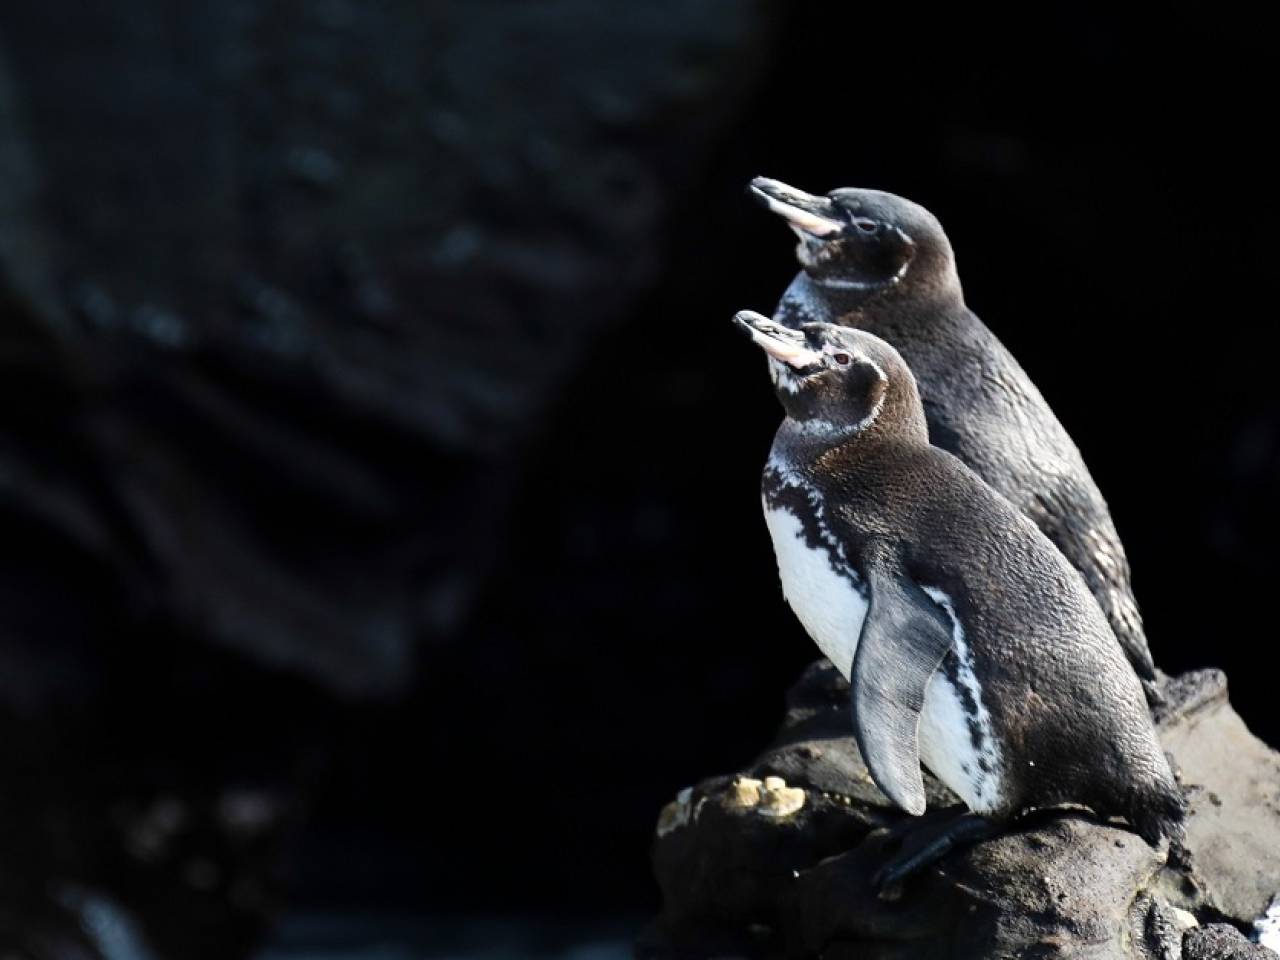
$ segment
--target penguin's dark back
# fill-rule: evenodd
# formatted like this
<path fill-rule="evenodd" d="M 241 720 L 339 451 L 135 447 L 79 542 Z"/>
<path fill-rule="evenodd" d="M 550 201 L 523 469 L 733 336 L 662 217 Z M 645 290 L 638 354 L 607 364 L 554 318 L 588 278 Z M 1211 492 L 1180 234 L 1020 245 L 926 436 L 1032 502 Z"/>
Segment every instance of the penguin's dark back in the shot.
<path fill-rule="evenodd" d="M 1038 528 L 959 460 L 937 448 L 884 441 L 867 450 L 855 441 L 825 456 L 813 481 L 826 493 L 838 535 L 850 543 L 864 565 L 889 554 L 916 582 L 942 590 L 952 602 L 983 685 L 984 703 L 1018 757 L 1034 758 L 1039 770 L 1010 764 L 1011 797 L 1023 796 L 1022 783 L 1034 780 L 1038 803 L 1077 801 L 1104 812 L 1129 815 L 1132 790 L 1161 792 L 1169 776 L 1152 728 L 1140 684 L 1083 579 Z"/>
<path fill-rule="evenodd" d="M 1033 518 L 1044 509 L 1033 488 L 1021 480 L 1029 475 L 1047 478 L 1084 477 L 1091 488 L 1092 482 L 1076 445 L 1014 356 L 958 295 L 915 297 L 894 289 L 860 304 L 837 289 L 822 288 L 801 270 L 785 292 L 776 311 L 779 320 L 794 327 L 810 321 L 826 321 L 865 330 L 893 344 L 917 378 L 933 443 L 957 456 Z M 1082 509 L 1102 496 L 1093 488 L 1077 498 Z"/>
<path fill-rule="evenodd" d="M 815 318 L 871 332 L 894 345 L 915 374 L 922 396 L 931 442 L 959 457 L 1036 524 L 1083 575 L 1129 659 L 1144 682 L 1154 682 L 1155 668 L 1130 580 L 1129 561 L 1105 500 L 1070 435 L 1013 355 L 966 305 L 957 277 L 953 283 L 912 283 L 910 279 L 870 292 L 818 282 L 802 271 L 789 286 L 778 311 L 783 323 L 793 326 Z"/>

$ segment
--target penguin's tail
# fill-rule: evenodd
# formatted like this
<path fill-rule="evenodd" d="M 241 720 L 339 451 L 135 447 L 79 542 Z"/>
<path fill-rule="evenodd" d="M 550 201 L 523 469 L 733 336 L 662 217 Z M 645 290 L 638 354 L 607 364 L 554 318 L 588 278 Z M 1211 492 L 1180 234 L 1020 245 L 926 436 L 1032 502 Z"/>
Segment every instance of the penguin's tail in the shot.
<path fill-rule="evenodd" d="M 1161 778 L 1146 789 L 1136 790 L 1132 794 L 1128 818 L 1138 833 L 1150 844 L 1157 847 L 1163 839 L 1170 842 L 1170 858 L 1179 862 L 1187 855 L 1185 843 L 1185 821 L 1187 813 L 1187 805 L 1182 793 L 1172 778 Z"/>

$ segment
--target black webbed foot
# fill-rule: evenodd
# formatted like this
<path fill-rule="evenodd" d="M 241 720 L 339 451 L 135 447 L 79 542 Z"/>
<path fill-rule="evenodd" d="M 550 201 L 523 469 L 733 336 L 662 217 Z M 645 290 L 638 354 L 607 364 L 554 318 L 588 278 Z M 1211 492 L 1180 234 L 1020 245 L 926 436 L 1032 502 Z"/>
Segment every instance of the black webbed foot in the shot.
<path fill-rule="evenodd" d="M 891 898 L 903 882 L 914 874 L 938 861 L 959 847 L 983 841 L 999 834 L 1002 828 L 992 821 L 967 811 L 963 811 L 938 823 L 922 824 L 906 834 L 903 843 L 904 850 L 884 864 L 877 872 L 872 881 L 880 898 Z"/>

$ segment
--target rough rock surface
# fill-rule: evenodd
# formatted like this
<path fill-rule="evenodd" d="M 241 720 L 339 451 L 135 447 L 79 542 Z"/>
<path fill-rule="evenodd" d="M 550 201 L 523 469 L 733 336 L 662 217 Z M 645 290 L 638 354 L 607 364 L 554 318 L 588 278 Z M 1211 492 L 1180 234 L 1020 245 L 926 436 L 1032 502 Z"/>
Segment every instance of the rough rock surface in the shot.
<path fill-rule="evenodd" d="M 1273 960 L 1276 955 L 1270 950 L 1248 940 L 1235 928 L 1227 924 L 1215 923 L 1187 931 L 1183 938 L 1182 947 L 1184 960 Z"/>
<path fill-rule="evenodd" d="M 883 860 L 914 840 L 912 831 L 892 829 L 905 821 L 873 785 L 849 731 L 846 683 L 825 660 L 809 668 L 788 696 L 786 717 L 776 740 L 746 771 L 709 779 L 683 792 L 661 813 L 653 857 L 664 902 L 662 913 L 639 938 L 638 955 L 651 958 L 720 956 L 893 958 L 1030 956 L 1202 958 L 1273 956 L 1238 933 L 1263 914 L 1280 884 L 1280 757 L 1251 735 L 1229 704 L 1224 675 L 1211 669 L 1166 680 L 1159 730 L 1192 803 L 1187 836 L 1193 866 L 1181 869 L 1120 824 L 1099 823 L 1084 811 L 1043 811 L 1029 815 L 995 839 L 957 851 L 885 898 L 877 897 L 870 880 Z M 926 777 L 930 810 L 924 821 L 944 816 L 955 799 L 931 777 Z M 790 800 L 780 816 L 767 797 L 785 792 Z"/>

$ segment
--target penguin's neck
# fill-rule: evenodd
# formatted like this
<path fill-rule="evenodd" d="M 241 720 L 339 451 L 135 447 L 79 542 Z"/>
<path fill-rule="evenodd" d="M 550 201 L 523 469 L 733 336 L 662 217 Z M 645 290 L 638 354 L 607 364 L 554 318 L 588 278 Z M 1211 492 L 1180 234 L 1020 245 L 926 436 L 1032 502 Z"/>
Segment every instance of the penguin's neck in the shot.
<path fill-rule="evenodd" d="M 929 328 L 935 331 L 962 322 L 968 311 L 958 279 L 927 286 L 915 286 L 910 292 L 897 288 L 888 288 L 877 293 L 825 285 L 801 271 L 785 292 L 776 312 L 777 321 L 795 329 L 808 322 L 824 322 L 856 327 L 891 341 L 896 337 L 922 334 L 922 319 L 927 318 Z"/>
<path fill-rule="evenodd" d="M 857 473 L 863 464 L 874 464 L 888 447 L 927 446 L 929 441 L 923 410 L 914 389 L 894 380 L 875 420 L 866 426 L 840 426 L 813 420 L 800 420 L 787 416 L 776 433 L 770 460 L 772 466 L 805 474 L 821 461 L 835 459 L 846 465 L 846 472 Z"/>

